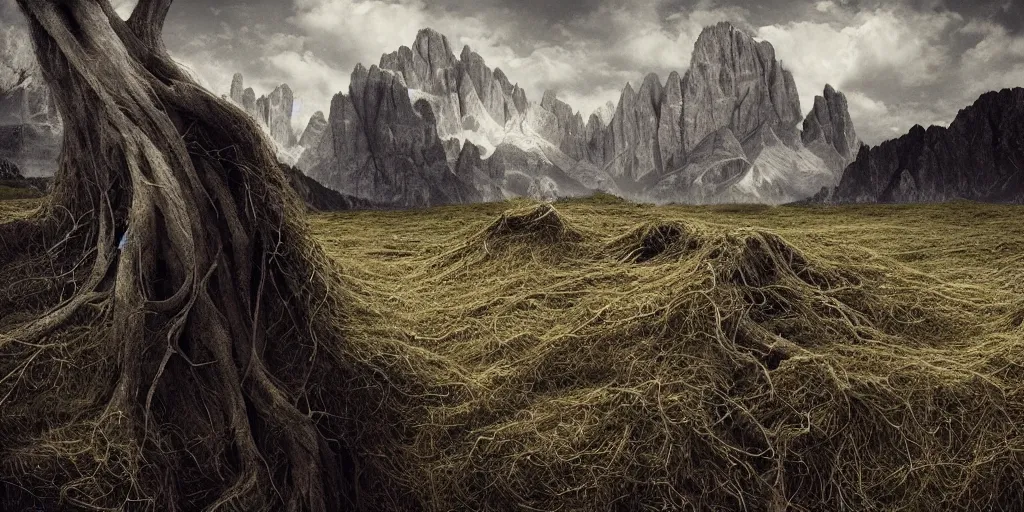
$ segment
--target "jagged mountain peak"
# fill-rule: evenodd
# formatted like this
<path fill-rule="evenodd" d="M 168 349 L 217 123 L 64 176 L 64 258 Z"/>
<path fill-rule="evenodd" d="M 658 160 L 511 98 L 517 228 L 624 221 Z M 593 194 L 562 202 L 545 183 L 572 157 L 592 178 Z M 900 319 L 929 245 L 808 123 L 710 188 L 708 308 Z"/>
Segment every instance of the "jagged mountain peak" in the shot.
<path fill-rule="evenodd" d="M 292 123 L 295 97 L 293 91 L 289 85 L 285 83 L 280 84 L 268 94 L 263 95 L 257 98 L 254 90 L 250 87 L 244 88 L 244 77 L 242 73 L 234 73 L 231 83 L 228 98 L 240 107 L 257 121 L 259 125 L 265 129 L 277 146 L 279 159 L 289 164 L 294 164 L 298 157 L 291 151 L 298 143 Z"/>
<path fill-rule="evenodd" d="M 646 100 L 650 105 L 656 118 L 660 115 L 660 107 L 664 90 L 662 83 L 659 77 L 656 73 L 649 73 L 645 78 L 640 89 L 638 95 Z"/>
<path fill-rule="evenodd" d="M 424 60 L 432 65 L 432 69 L 438 69 L 452 66 L 457 61 L 448 39 L 446 36 L 430 28 L 423 28 L 418 33 L 413 48 Z"/>
<path fill-rule="evenodd" d="M 651 72 L 646 75 L 642 84 L 641 89 L 649 88 L 652 89 L 659 89 L 663 86 L 657 73 Z"/>
<path fill-rule="evenodd" d="M 243 101 L 244 83 L 244 78 L 242 73 L 235 73 L 232 78 L 229 95 L 232 100 L 241 105 Z"/>
<path fill-rule="evenodd" d="M 322 111 L 316 111 L 310 118 L 305 129 L 299 139 L 299 145 L 307 149 L 318 145 L 327 127 L 327 119 Z"/>
<path fill-rule="evenodd" d="M 745 40 L 754 41 L 754 35 L 744 29 L 737 26 L 732 22 L 723 20 L 712 25 L 708 25 L 703 28 L 698 36 L 695 47 L 703 44 L 707 44 L 716 39 L 720 40 L 724 37 L 744 39 Z"/>
<path fill-rule="evenodd" d="M 861 143 L 857 135 L 850 115 L 846 96 L 829 84 L 824 87 L 822 95 L 816 96 L 812 110 L 803 121 L 801 137 L 803 143 L 827 162 L 834 162 L 842 170 L 855 159 Z"/>
<path fill-rule="evenodd" d="M 290 86 L 286 83 L 282 83 L 275 88 L 272 94 L 275 93 L 281 93 L 291 95 L 293 95 L 293 92 Z"/>
<path fill-rule="evenodd" d="M 566 111 L 571 116 L 580 116 L 582 120 L 581 114 L 559 98 L 557 90 L 551 90 L 549 89 L 544 92 L 541 103 L 541 107 L 548 111 L 552 111 L 555 109 L 561 109 Z"/>
<path fill-rule="evenodd" d="M 984 93 L 970 106 L 961 110 L 948 128 L 933 126 L 926 128 L 918 124 L 911 128 L 907 134 L 874 147 L 861 146 L 854 161 L 845 171 L 832 199 L 839 202 L 933 202 L 960 199 L 1001 202 L 1024 203 L 1024 174 L 1021 170 L 1024 152 L 1024 87 Z"/>
<path fill-rule="evenodd" d="M 447 37 L 431 29 L 420 30 L 413 45 L 382 56 L 379 67 L 356 66 L 350 90 L 354 106 L 337 115 L 332 107 L 328 131 L 350 133 L 356 125 L 369 146 L 330 148 L 326 135 L 317 154 L 329 155 L 334 161 L 316 165 L 317 173 L 334 181 L 328 185 L 357 196 L 371 191 L 349 189 L 368 186 L 394 195 L 372 199 L 403 204 L 438 203 L 468 196 L 460 192 L 446 196 L 437 188 L 442 181 L 458 188 L 458 180 L 477 180 L 470 186 L 482 197 L 497 197 L 495 191 L 513 195 L 545 191 L 543 195 L 580 193 L 600 187 L 644 200 L 669 201 L 753 201 L 782 202 L 818 192 L 823 183 L 835 183 L 835 163 L 844 158 L 834 143 L 852 138 L 839 136 L 814 142 L 836 156 L 829 164 L 803 146 L 797 124 L 804 119 L 792 74 L 777 60 L 773 46 L 726 22 L 705 28 L 694 46 L 691 68 L 683 74 L 671 72 L 664 83 L 656 73 L 647 74 L 637 86 L 626 82 L 617 103 L 610 103 L 587 118 L 559 98 L 556 90 L 543 91 L 537 104 L 528 102 L 525 91 L 500 69 L 491 67 L 468 45 L 463 45 L 457 58 Z M 841 95 L 825 91 L 826 108 L 819 109 L 821 132 L 847 132 L 847 114 Z M 380 188 L 382 183 L 412 183 L 422 178 L 431 191 L 428 198 L 408 189 Z M 386 151 L 396 151 L 410 160 L 391 163 Z M 378 82 L 371 94 L 363 92 L 366 82 Z M 762 183 L 772 195 L 761 195 Z M 386 124 L 390 118 L 402 131 Z M 427 173 L 417 178 L 406 173 Z"/>

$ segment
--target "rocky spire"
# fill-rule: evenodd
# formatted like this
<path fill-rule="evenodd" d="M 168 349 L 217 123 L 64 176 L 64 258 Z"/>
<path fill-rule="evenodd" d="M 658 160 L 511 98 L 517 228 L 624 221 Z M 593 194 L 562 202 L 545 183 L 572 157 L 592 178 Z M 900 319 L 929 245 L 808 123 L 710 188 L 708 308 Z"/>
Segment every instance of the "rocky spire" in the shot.
<path fill-rule="evenodd" d="M 682 125 L 683 152 L 689 152 L 707 136 L 723 127 L 729 127 L 740 141 L 764 127 L 770 127 L 784 139 L 795 136 L 796 125 L 802 117 L 798 96 L 791 74 L 775 58 L 774 48 L 767 42 L 757 42 L 747 33 L 724 22 L 703 30 L 696 42 L 691 59 L 691 66 L 682 80 L 682 90 L 684 109 Z"/>
<path fill-rule="evenodd" d="M 290 87 L 286 84 L 280 85 L 268 95 L 264 95 L 257 98 L 255 92 L 251 87 L 243 89 L 244 79 L 242 73 L 236 73 L 233 78 L 229 98 L 241 107 L 259 123 L 268 129 L 269 133 L 274 141 L 283 148 L 289 148 L 296 145 L 297 139 L 291 124 L 294 105 L 294 96 Z"/>
<path fill-rule="evenodd" d="M 281 84 L 268 97 L 266 123 L 270 131 L 272 138 L 285 147 L 293 147 L 296 143 L 296 138 L 291 124 L 294 106 L 294 96 L 290 87 L 286 84 Z"/>
<path fill-rule="evenodd" d="M 820 140 L 835 150 L 839 155 L 848 160 L 855 158 L 861 144 L 858 138 L 849 113 L 847 99 L 843 93 L 837 91 L 830 85 L 826 85 L 822 96 L 816 96 L 812 110 L 803 121 L 802 141 L 808 145 Z"/>
<path fill-rule="evenodd" d="M 240 105 L 243 105 L 243 83 L 244 81 L 242 73 L 235 73 L 232 79 L 229 96 L 231 100 Z"/>
<path fill-rule="evenodd" d="M 242 94 L 242 99 L 241 104 L 246 112 L 255 118 L 256 114 L 256 98 L 255 91 L 251 87 L 245 89 Z"/>
<path fill-rule="evenodd" d="M 672 172 L 682 165 L 684 158 L 682 154 L 682 130 L 681 123 L 683 112 L 683 101 L 680 76 L 676 72 L 672 72 L 669 76 L 663 91 L 659 116 L 658 138 L 661 154 L 661 160 L 665 172 Z"/>
<path fill-rule="evenodd" d="M 299 165 L 309 176 L 338 191 L 392 206 L 422 206 L 479 201 L 480 197 L 472 187 L 460 180 L 448 166 L 445 148 L 438 135 L 437 122 L 429 102 L 421 99 L 413 103 L 409 90 L 400 72 L 373 66 L 368 69 L 358 64 L 352 74 L 348 96 L 339 94 L 334 98 L 326 132 L 318 144 L 300 158 Z"/>
<path fill-rule="evenodd" d="M 448 38 L 431 29 L 427 28 L 419 31 L 412 47 L 401 46 L 398 51 L 381 56 L 379 68 L 394 71 L 399 74 L 408 88 L 415 89 L 434 94 L 445 94 L 458 90 L 459 69 L 458 60 L 453 53 Z"/>
<path fill-rule="evenodd" d="M 574 113 L 572 108 L 567 104 L 559 99 L 554 91 L 546 91 L 541 102 L 541 108 L 553 114 L 557 122 L 557 127 L 559 135 L 557 143 L 560 149 L 567 155 L 576 160 L 582 160 L 587 158 L 587 148 L 586 127 L 583 122 L 582 116 L 578 113 Z"/>
<path fill-rule="evenodd" d="M 316 146 L 319 142 L 327 127 L 327 121 L 322 111 L 317 111 L 310 119 L 298 142 L 303 147 L 308 148 Z"/>
<path fill-rule="evenodd" d="M 606 131 L 600 159 L 595 155 L 591 158 L 594 163 L 605 166 L 613 177 L 636 182 L 653 173 L 657 174 L 662 172 L 662 162 L 658 132 L 660 123 L 659 114 L 664 89 L 656 74 L 647 75 L 639 91 L 635 92 L 631 84 L 627 84 L 621 95 L 612 121 Z"/>

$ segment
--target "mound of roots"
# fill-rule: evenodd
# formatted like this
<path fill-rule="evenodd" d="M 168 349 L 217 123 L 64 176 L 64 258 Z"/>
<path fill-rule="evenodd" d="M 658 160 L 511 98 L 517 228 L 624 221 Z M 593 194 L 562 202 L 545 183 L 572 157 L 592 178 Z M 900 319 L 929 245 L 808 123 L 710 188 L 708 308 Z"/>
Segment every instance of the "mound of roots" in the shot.
<path fill-rule="evenodd" d="M 548 259 L 559 258 L 576 254 L 584 237 L 582 233 L 568 222 L 552 204 L 540 204 L 507 211 L 485 228 L 470 237 L 445 254 L 441 261 L 444 265 L 460 261 L 499 259 L 513 260 L 527 256 Z"/>
<path fill-rule="evenodd" d="M 645 219 L 638 225 L 610 230 L 608 219 L 545 205 L 510 211 L 454 237 L 447 229 L 423 255 L 405 257 L 391 274 L 356 259 L 342 261 L 346 301 L 330 304 L 332 321 L 345 341 L 324 346 L 339 370 L 309 382 L 310 413 L 353 458 L 345 461 L 356 493 L 347 505 L 366 510 L 903 510 L 1017 510 L 1024 503 L 1024 342 L 1020 299 L 993 305 L 980 288 L 943 282 L 888 259 L 857 257 L 853 248 L 794 241 L 772 230 L 727 228 L 684 219 Z M 30 464 L 53 452 L 96 454 L 113 443 L 115 456 L 138 449 L 95 434 L 88 423 L 56 418 L 78 430 L 57 430 L 16 457 L 28 476 L 70 472 L 74 467 L 32 469 Z M 65 359 L 91 363 L 107 376 L 111 349 L 67 340 Z M 128 456 L 98 465 L 112 472 L 96 481 L 110 484 L 117 475 L 148 476 L 144 458 Z M 34 381 L 60 379 L 33 365 Z M 427 240 L 431 221 L 408 228 Z M 83 386 L 75 400 L 97 402 Z"/>
<path fill-rule="evenodd" d="M 970 317 L 980 314 L 960 290 L 936 286 L 908 273 L 826 255 L 820 248 L 800 248 L 768 230 L 728 230 L 684 221 L 652 221 L 607 240 L 586 226 L 573 232 L 574 259 L 543 258 L 567 231 L 565 220 L 538 222 L 553 211 L 543 206 L 532 215 L 505 214 L 470 244 L 531 240 L 499 260 L 476 260 L 444 278 L 455 288 L 408 295 L 450 305 L 444 312 L 426 306 L 414 326 L 426 335 L 425 346 L 465 369 L 470 400 L 426 408 L 428 420 L 414 432 L 408 480 L 430 509 L 504 510 L 512 503 L 535 510 L 778 510 L 1007 509 L 1024 505 L 1024 485 L 1018 475 L 1024 465 L 1024 421 L 1021 341 L 1005 332 L 980 332 Z"/>

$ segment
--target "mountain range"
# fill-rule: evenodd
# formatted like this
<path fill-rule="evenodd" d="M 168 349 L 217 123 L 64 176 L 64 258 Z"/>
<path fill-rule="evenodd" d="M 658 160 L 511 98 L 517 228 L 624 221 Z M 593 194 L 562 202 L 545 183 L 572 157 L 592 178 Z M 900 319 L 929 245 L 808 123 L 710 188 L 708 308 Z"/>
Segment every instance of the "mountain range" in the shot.
<path fill-rule="evenodd" d="M 824 196 L 838 203 L 886 202 L 897 203 L 920 202 L 936 202 L 959 199 L 993 202 L 1024 203 L 1024 87 L 983 94 L 973 105 L 960 111 L 948 128 L 935 126 L 926 129 L 919 125 L 912 128 L 906 135 L 873 148 L 862 148 L 854 161 L 846 170 L 838 186 L 830 193 L 826 190 Z"/>
<path fill-rule="evenodd" d="M 689 71 L 670 74 L 665 81 L 651 73 L 637 89 L 626 83 L 617 104 L 586 119 L 549 90 L 536 103 L 498 67 L 493 69 L 467 45 L 457 58 L 447 37 L 427 28 L 419 32 L 413 45 L 382 56 L 377 65 L 355 67 L 348 92 L 335 95 L 320 139 L 310 136 L 296 166 L 320 183 L 352 196 L 401 207 L 498 200 L 516 196 L 549 199 L 601 191 L 641 201 L 703 203 L 736 202 L 781 203 L 800 199 L 837 184 L 844 168 L 853 161 L 860 146 L 844 95 L 827 86 L 808 115 L 803 117 L 793 76 L 776 58 L 774 48 L 725 22 L 705 29 L 696 42 Z"/>
<path fill-rule="evenodd" d="M 785 203 L 808 199 L 826 202 L 931 202 L 958 199 L 1010 202 L 1024 202 L 1024 88 L 988 93 L 958 115 L 949 128 L 915 126 L 907 135 L 871 148 L 860 143 L 844 94 L 827 85 L 804 116 L 793 77 L 777 58 L 770 42 L 757 40 L 726 22 L 705 28 L 693 46 L 690 69 L 661 78 L 651 73 L 637 87 L 626 83 L 617 103 L 609 103 L 587 118 L 548 90 L 535 100 L 499 68 L 492 68 L 467 45 L 456 55 L 447 37 L 427 28 L 419 32 L 414 42 L 382 56 L 377 64 L 354 68 L 348 90 L 334 96 L 327 114 L 316 111 L 300 134 L 293 131 L 294 92 L 286 83 L 260 96 L 236 74 L 226 97 L 256 119 L 290 173 L 292 183 L 326 207 L 415 207 L 500 200 L 519 196 L 546 200 L 601 191 L 633 200 L 660 203 Z M 0 95 L 0 157 L 28 176 L 52 175 L 61 142 L 61 118 L 41 77 L 30 75 L 15 88 Z"/>

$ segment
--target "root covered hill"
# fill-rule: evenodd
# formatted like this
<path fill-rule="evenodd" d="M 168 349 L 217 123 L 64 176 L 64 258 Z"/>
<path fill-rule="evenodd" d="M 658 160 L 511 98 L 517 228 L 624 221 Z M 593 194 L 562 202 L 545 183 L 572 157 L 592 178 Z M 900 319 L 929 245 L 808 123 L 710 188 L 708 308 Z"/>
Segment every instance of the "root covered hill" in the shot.
<path fill-rule="evenodd" d="M 364 509 L 503 510 L 514 504 L 540 510 L 740 509 L 769 510 L 1013 509 L 1024 504 L 1021 474 L 1024 443 L 1024 260 L 1024 231 L 1012 219 L 1020 212 L 1010 207 L 970 205 L 924 207 L 673 209 L 593 200 L 553 205 L 501 204 L 407 212 L 357 212 L 313 217 L 312 231 L 339 264 L 350 298 L 335 316 L 347 342 L 338 348 L 350 372 L 315 388 L 353 398 L 331 401 L 344 444 L 354 452 L 356 507 Z M 30 445 L 38 453 L 98 449 L 106 442 L 83 431 L 62 431 L 59 438 L 6 450 L 5 460 L 23 462 Z M 30 488 L 42 485 L 22 463 L 17 480 L 8 464 L 4 480 Z M 93 354 L 63 350 L 66 365 L 103 365 Z M 34 374 L 39 384 L 60 378 L 55 355 Z"/>
<path fill-rule="evenodd" d="M 500 510 L 512 503 L 538 510 L 672 509 L 773 510 L 1011 509 L 1023 505 L 1024 387 L 1021 268 L 1024 231 L 1011 224 L 1018 209 L 964 205 L 895 209 L 662 209 L 591 202 L 524 206 L 504 212 L 492 207 L 441 210 L 389 221 L 390 237 L 368 239 L 356 234 L 369 215 L 343 215 L 318 227 L 355 276 L 373 283 L 365 293 L 417 337 L 411 342 L 451 362 L 465 373 L 466 398 L 427 408 L 404 453 L 411 463 L 405 478 L 430 509 Z M 471 217 L 479 222 L 448 235 Z"/>
<path fill-rule="evenodd" d="M 339 265 L 348 299 L 333 315 L 345 342 L 335 348 L 346 369 L 333 381 L 310 383 L 307 389 L 338 394 L 330 403 L 334 442 L 353 452 L 348 475 L 357 491 L 350 504 L 365 510 L 505 510 L 514 505 L 538 510 L 673 509 L 773 510 L 1014 509 L 1024 505 L 1024 349 L 1024 233 L 1013 207 L 970 205 L 913 207 L 789 208 L 655 208 L 594 199 L 552 205 L 496 204 L 405 212 L 352 212 L 312 217 L 312 232 Z M 90 422 L 44 439 L 21 438 L 5 447 L 4 482 L 61 496 L 46 483 L 71 467 L 30 470 L 33 457 L 97 453 L 113 441 L 96 436 Z M 77 366 L 103 368 L 99 350 L 77 351 L 64 346 L 20 378 L 41 387 Z M 20 409 L 7 397 L 0 426 L 10 433 Z M 76 402 L 52 402 L 67 407 L 89 399 L 89 384 L 82 380 Z M 4 215 L 22 215 L 27 203 L 8 203 Z M 113 493 L 126 484 L 100 478 Z M 17 388 L 10 378 L 3 380 L 3 394 Z M 143 461 L 124 459 L 126 473 Z"/>

